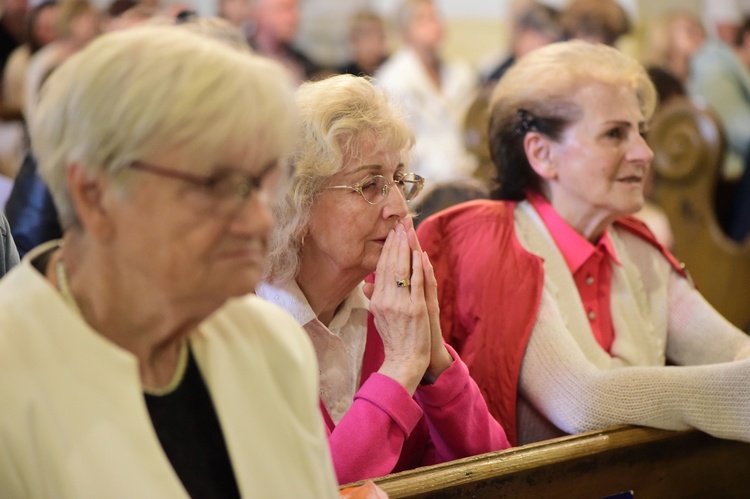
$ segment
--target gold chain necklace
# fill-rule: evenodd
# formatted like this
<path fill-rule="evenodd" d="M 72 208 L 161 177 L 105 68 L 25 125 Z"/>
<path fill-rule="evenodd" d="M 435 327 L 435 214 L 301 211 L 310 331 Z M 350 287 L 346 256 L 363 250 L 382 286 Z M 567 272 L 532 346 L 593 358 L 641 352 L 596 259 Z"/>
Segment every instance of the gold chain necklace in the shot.
<path fill-rule="evenodd" d="M 184 341 L 181 346 L 176 369 L 172 378 L 166 386 L 158 388 L 153 388 L 142 386 L 144 393 L 155 396 L 164 396 L 174 391 L 180 384 L 184 376 L 188 362 L 188 350 L 187 341 Z M 56 265 L 56 275 L 60 292 L 64 299 L 68 304 L 79 316 L 84 317 L 77 302 L 70 289 L 65 266 L 61 258 Z"/>

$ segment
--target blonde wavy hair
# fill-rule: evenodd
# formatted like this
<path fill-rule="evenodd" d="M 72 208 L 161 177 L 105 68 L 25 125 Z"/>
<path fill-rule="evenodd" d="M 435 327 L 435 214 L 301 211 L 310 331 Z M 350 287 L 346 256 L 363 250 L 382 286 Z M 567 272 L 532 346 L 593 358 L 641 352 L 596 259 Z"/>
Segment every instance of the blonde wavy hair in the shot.
<path fill-rule="evenodd" d="M 367 78 L 348 75 L 337 75 L 321 81 L 304 83 L 296 92 L 299 120 L 295 151 L 292 155 L 293 172 L 288 190 L 276 209 L 276 226 L 272 236 L 268 268 L 265 277 L 267 281 L 283 281 L 295 278 L 299 270 L 303 240 L 307 233 L 316 198 L 330 185 L 331 177 L 341 170 L 347 163 L 358 158 L 375 143 L 376 151 L 400 151 L 404 161 L 414 142 L 413 135 L 400 112 L 391 102 L 385 90 L 376 86 Z"/>

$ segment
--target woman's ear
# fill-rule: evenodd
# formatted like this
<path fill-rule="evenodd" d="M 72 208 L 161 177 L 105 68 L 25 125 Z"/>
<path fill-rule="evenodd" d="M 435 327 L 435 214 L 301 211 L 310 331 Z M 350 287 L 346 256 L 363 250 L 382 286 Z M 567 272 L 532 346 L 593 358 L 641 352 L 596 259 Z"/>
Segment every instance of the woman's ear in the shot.
<path fill-rule="evenodd" d="M 524 137 L 524 147 L 527 158 L 532 169 L 542 178 L 546 180 L 554 180 L 557 176 L 557 164 L 555 160 L 555 154 L 554 142 L 548 137 L 538 132 L 532 131 L 528 131 Z"/>
<path fill-rule="evenodd" d="M 90 178 L 87 172 L 79 165 L 74 163 L 67 168 L 66 175 L 66 181 L 73 205 L 81 226 L 86 232 L 97 238 L 108 238 L 112 233 L 112 225 L 104 201 L 105 181 L 100 177 Z"/>

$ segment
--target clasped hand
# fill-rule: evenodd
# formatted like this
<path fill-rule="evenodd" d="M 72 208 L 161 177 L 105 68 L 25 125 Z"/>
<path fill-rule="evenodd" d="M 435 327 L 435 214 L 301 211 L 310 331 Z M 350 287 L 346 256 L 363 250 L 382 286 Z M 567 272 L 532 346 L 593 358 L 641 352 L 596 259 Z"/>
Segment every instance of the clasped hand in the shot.
<path fill-rule="evenodd" d="M 375 324 L 384 344 L 385 360 L 378 372 L 396 380 L 412 395 L 421 381 L 431 383 L 454 362 L 443 342 L 440 326 L 437 283 L 432 266 L 427 255 L 421 249 L 410 219 L 406 219 L 389 232 L 378 262 L 374 284 L 366 288 L 371 300 L 370 309 L 374 317 Z M 396 281 L 408 279 L 410 286 L 399 286 Z"/>

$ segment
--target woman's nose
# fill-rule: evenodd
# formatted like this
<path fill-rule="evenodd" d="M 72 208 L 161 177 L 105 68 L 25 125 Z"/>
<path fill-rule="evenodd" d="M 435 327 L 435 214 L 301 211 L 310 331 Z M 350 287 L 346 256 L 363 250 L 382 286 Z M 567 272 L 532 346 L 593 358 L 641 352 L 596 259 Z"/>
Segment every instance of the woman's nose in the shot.
<path fill-rule="evenodd" d="M 631 161 L 646 163 L 650 163 L 655 155 L 649 146 L 644 136 L 640 134 L 637 134 L 632 144 L 627 158 Z"/>
<path fill-rule="evenodd" d="M 271 196 L 262 190 L 251 193 L 248 198 L 244 200 L 240 208 L 233 216 L 231 225 L 234 230 L 239 232 L 254 233 L 261 231 L 270 232 L 273 228 L 275 222 L 275 218 L 271 206 Z"/>
<path fill-rule="evenodd" d="M 405 218 L 408 213 L 408 207 L 403 193 L 397 183 L 392 183 L 385 198 L 382 213 L 385 219 L 395 216 L 399 219 Z"/>

